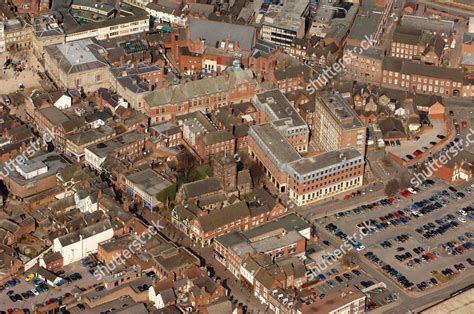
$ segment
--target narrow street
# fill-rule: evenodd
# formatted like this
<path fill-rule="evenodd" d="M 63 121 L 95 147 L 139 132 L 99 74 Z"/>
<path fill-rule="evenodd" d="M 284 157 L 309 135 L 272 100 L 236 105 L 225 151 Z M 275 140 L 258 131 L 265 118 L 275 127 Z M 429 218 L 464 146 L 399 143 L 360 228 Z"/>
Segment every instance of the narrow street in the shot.
<path fill-rule="evenodd" d="M 177 244 L 185 247 L 204 260 L 204 265 L 212 267 L 215 273 L 214 277 L 220 277 L 225 286 L 230 289 L 230 295 L 234 303 L 237 304 L 241 303 L 247 306 L 247 313 L 266 313 L 266 306 L 258 302 L 251 291 L 247 288 L 242 286 L 238 280 L 218 261 L 214 257 L 212 247 L 203 247 L 196 245 L 183 233 L 174 227 L 171 223 L 163 219 L 157 212 L 150 212 L 146 211 L 143 215 L 148 222 L 153 221 L 160 220 L 161 224 L 165 227 L 161 232 L 168 238 Z"/>

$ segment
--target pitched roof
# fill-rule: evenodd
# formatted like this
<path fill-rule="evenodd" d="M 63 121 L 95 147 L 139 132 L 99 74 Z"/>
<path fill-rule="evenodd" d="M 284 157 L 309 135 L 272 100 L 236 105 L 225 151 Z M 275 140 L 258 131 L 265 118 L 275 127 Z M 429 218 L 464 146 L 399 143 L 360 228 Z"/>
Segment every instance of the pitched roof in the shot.
<path fill-rule="evenodd" d="M 189 183 L 183 184 L 181 188 L 182 188 L 185 195 L 186 199 L 194 198 L 221 190 L 222 188 L 220 181 L 215 177 L 212 177 Z"/>
<path fill-rule="evenodd" d="M 246 51 L 250 51 L 253 47 L 256 30 L 253 26 L 234 24 L 201 19 L 190 18 L 192 19 L 188 19 L 189 30 L 190 36 L 192 41 L 203 39 L 208 46 L 217 47 L 218 42 L 224 42 L 228 40 L 230 42 L 238 42 L 239 48 Z"/>
<path fill-rule="evenodd" d="M 198 217 L 197 219 L 202 228 L 203 232 L 209 232 L 217 229 L 220 227 L 240 219 L 250 216 L 250 212 L 246 202 L 242 201 L 220 209 L 216 209 L 212 211 L 207 215 Z"/>

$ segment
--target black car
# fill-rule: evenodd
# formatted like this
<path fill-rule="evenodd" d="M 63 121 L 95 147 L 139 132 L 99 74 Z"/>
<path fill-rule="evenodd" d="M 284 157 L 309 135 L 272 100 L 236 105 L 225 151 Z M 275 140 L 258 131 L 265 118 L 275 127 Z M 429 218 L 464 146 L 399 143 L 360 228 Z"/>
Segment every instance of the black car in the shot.
<path fill-rule="evenodd" d="M 326 240 L 321 241 L 327 246 L 330 246 L 330 242 Z"/>
<path fill-rule="evenodd" d="M 343 279 L 341 277 L 337 276 L 336 275 L 335 279 L 338 283 L 342 283 L 343 281 Z"/>
<path fill-rule="evenodd" d="M 457 189 L 452 186 L 449 186 L 448 189 L 453 192 L 457 192 Z"/>
<path fill-rule="evenodd" d="M 470 258 L 467 258 L 466 261 L 472 266 L 474 266 L 474 260 Z"/>
<path fill-rule="evenodd" d="M 442 140 L 446 138 L 445 137 L 444 135 L 437 135 L 437 138 Z"/>
<path fill-rule="evenodd" d="M 361 272 L 359 270 L 355 269 L 353 269 L 352 272 L 353 273 L 357 276 L 360 276 L 361 274 Z"/>

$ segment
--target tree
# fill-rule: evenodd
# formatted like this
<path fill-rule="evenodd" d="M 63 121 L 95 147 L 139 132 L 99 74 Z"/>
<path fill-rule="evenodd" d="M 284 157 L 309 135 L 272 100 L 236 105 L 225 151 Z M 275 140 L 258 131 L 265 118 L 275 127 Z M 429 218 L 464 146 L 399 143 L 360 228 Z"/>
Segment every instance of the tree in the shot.
<path fill-rule="evenodd" d="M 261 185 L 265 176 L 262 165 L 260 165 L 247 154 L 242 154 L 241 159 L 244 168 L 249 170 L 253 182 L 256 187 Z"/>
<path fill-rule="evenodd" d="M 397 179 L 392 179 L 386 183 L 385 186 L 385 194 L 388 196 L 393 196 L 399 191 L 400 187 L 400 185 Z"/>
<path fill-rule="evenodd" d="M 183 172 L 185 177 L 188 178 L 190 171 L 194 168 L 196 161 L 195 157 L 186 149 L 185 149 L 177 156 L 179 169 Z"/>
<path fill-rule="evenodd" d="M 350 251 L 343 255 L 340 260 L 340 264 L 345 267 L 353 267 L 359 265 L 360 260 L 358 255 L 357 253 L 353 251 Z"/>

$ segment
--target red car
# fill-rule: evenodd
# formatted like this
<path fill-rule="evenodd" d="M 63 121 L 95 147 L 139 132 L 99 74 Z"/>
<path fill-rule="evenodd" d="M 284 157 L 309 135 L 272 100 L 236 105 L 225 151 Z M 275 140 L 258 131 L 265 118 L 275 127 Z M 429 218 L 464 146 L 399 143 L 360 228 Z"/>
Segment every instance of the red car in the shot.
<path fill-rule="evenodd" d="M 409 191 L 407 190 L 403 190 L 405 191 L 400 192 L 400 195 L 407 198 L 411 196 L 413 194 Z"/>
<path fill-rule="evenodd" d="M 467 121 L 463 120 L 465 121 L 461 121 L 463 122 L 461 123 L 463 128 L 467 128 L 468 126 Z"/>
<path fill-rule="evenodd" d="M 417 150 L 412 153 L 412 154 L 417 157 L 423 154 L 422 153 L 420 150 Z"/>

